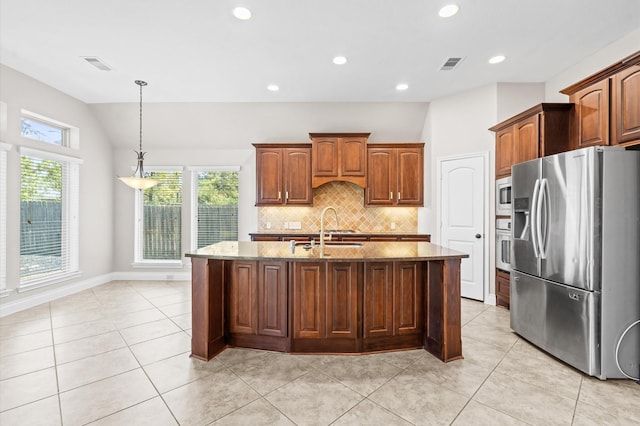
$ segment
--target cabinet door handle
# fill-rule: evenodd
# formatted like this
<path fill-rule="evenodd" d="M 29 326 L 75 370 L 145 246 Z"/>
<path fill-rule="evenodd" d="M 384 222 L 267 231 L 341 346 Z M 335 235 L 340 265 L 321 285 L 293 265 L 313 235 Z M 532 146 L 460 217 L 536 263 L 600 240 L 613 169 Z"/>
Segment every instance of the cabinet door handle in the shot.
<path fill-rule="evenodd" d="M 390 191 L 390 195 L 389 199 L 392 200 L 393 200 L 393 192 Z"/>
<path fill-rule="evenodd" d="M 281 191 L 278 191 L 278 198 L 276 199 L 280 200 L 281 198 Z"/>
<path fill-rule="evenodd" d="M 401 196 L 400 192 L 397 192 L 397 200 L 400 201 L 401 197 Z"/>
<path fill-rule="evenodd" d="M 285 200 L 287 200 L 288 202 L 289 197 L 288 192 L 287 190 L 285 193 Z"/>

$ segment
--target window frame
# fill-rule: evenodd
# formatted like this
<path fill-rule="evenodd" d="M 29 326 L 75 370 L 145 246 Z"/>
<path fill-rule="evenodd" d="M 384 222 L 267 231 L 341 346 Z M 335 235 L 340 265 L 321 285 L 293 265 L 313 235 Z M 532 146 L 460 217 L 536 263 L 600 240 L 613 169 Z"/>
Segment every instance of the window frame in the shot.
<path fill-rule="evenodd" d="M 144 241 L 144 190 L 134 190 L 135 203 L 134 216 L 134 259 L 132 266 L 138 268 L 155 268 L 159 267 L 174 268 L 181 268 L 186 262 L 186 258 L 184 254 L 184 249 L 179 259 L 174 260 L 170 259 L 144 259 L 143 247 Z M 184 177 L 184 167 L 180 166 L 145 166 L 145 173 L 162 172 L 180 172 L 182 177 L 181 190 L 182 194 L 181 215 L 184 219 L 184 211 L 185 199 L 184 194 L 185 190 Z M 182 220 L 181 233 L 181 245 L 184 241 L 183 229 L 184 225 L 184 220 Z M 135 166 L 131 168 L 135 171 Z"/>
<path fill-rule="evenodd" d="M 12 148 L 11 144 L 0 142 L 0 297 L 4 297 L 11 294 L 12 290 L 7 289 L 7 278 L 6 271 L 7 261 L 6 263 L 7 255 L 6 245 L 7 237 L 7 180 L 8 182 L 7 159 L 8 153 Z"/>
<path fill-rule="evenodd" d="M 65 225 L 61 243 L 63 252 L 67 255 L 61 271 L 52 271 L 36 278 L 19 278 L 18 292 L 26 291 L 57 283 L 80 276 L 81 272 L 79 266 L 79 204 L 80 166 L 84 160 L 77 157 L 52 152 L 41 149 L 19 146 L 20 159 L 25 156 L 55 161 L 63 164 L 62 201 L 62 220 Z M 22 169 L 19 176 L 22 182 Z M 47 145 L 45 141 L 41 144 Z"/>
<path fill-rule="evenodd" d="M 241 168 L 240 166 L 193 166 L 187 168 L 190 173 L 191 184 L 190 223 L 190 247 L 192 251 L 197 250 L 198 234 L 198 172 L 235 172 L 240 174 Z M 240 193 L 240 182 L 238 182 L 238 193 Z"/>

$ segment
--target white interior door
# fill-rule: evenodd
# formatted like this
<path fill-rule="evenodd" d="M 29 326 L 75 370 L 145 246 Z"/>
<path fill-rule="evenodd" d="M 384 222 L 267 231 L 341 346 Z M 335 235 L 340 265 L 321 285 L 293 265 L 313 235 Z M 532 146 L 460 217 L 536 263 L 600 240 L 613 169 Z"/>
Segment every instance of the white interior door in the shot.
<path fill-rule="evenodd" d="M 440 211 L 441 224 L 440 235 L 440 245 L 469 254 L 470 258 L 462 259 L 461 266 L 461 297 L 484 301 L 485 261 L 485 243 L 484 239 L 485 217 L 485 159 L 483 155 L 443 159 L 440 164 L 440 192 L 441 196 Z"/>

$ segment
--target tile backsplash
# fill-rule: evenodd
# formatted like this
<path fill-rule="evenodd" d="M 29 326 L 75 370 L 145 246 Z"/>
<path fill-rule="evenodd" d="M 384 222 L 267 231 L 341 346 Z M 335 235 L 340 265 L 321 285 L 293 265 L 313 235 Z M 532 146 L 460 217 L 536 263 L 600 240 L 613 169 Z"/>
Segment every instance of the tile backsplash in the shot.
<path fill-rule="evenodd" d="M 258 207 L 258 232 L 303 232 L 316 233 L 320 228 L 320 215 L 323 209 L 328 206 L 333 206 L 338 214 L 339 225 L 336 225 L 335 217 L 332 212 L 325 214 L 325 227 L 329 229 L 350 229 L 365 233 L 391 232 L 402 233 L 417 233 L 417 207 L 364 207 L 364 189 L 354 184 L 345 182 L 331 182 L 314 189 L 313 206 L 299 207 Z M 290 222 L 300 222 L 302 229 L 289 229 L 284 226 Z M 266 228 L 269 222 L 271 228 Z M 395 229 L 391 228 L 395 223 Z"/>

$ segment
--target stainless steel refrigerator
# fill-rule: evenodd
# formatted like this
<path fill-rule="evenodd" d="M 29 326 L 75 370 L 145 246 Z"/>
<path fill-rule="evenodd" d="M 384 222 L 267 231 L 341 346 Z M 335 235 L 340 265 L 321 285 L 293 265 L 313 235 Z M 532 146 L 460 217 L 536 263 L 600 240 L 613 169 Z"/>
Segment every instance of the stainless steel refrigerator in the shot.
<path fill-rule="evenodd" d="M 619 147 L 590 147 L 522 163 L 512 167 L 512 213 L 513 227 L 511 261 L 511 328 L 522 337 L 583 372 L 601 379 L 630 377 L 638 379 L 640 372 L 640 325 L 634 325 L 640 318 L 640 151 L 629 151 Z"/>

